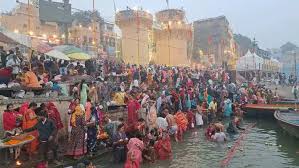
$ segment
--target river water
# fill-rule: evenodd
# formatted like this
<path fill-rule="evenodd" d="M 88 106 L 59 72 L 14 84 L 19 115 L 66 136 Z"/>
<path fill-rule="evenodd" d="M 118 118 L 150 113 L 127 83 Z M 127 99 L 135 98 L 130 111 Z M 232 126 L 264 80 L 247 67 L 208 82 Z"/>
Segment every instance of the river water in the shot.
<path fill-rule="evenodd" d="M 256 123 L 256 126 L 252 128 L 240 145 L 240 149 L 236 151 L 234 156 L 227 167 L 232 168 L 299 168 L 299 152 L 299 140 L 290 136 L 281 129 L 275 121 L 271 120 L 267 121 L 263 120 L 246 120 L 243 125 L 245 126 L 252 123 Z M 232 137 L 230 141 L 225 144 L 221 144 L 221 145 L 205 140 L 203 129 L 198 129 L 188 132 L 184 137 L 184 142 L 178 143 L 172 141 L 173 159 L 168 161 L 158 161 L 152 164 L 143 164 L 141 168 L 216 168 L 221 167 L 221 161 L 224 159 L 228 152 L 230 147 L 233 146 L 235 141 L 239 135 Z M 112 163 L 112 155 L 109 154 L 96 161 L 97 167 L 118 168 L 124 167 L 121 165 L 116 165 Z"/>

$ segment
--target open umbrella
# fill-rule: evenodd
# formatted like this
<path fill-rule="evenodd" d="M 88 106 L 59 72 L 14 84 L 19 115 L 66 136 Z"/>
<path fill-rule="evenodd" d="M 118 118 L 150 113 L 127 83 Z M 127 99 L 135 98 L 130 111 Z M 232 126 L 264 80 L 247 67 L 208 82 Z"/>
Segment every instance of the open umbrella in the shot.
<path fill-rule="evenodd" d="M 76 53 L 84 53 L 81 49 L 76 47 L 72 45 L 62 45 L 58 46 L 55 46 L 54 48 L 59 51 L 60 51 L 67 55 L 69 54 Z"/>
<path fill-rule="evenodd" d="M 70 60 L 70 58 L 68 56 L 61 52 L 57 50 L 50 50 L 50 51 L 45 53 L 45 55 L 47 55 L 54 58 L 59 59 L 66 60 Z"/>
<path fill-rule="evenodd" d="M 91 59 L 91 56 L 85 53 L 73 53 L 71 54 L 67 54 L 67 55 L 70 59 L 79 60 L 86 60 Z"/>
<path fill-rule="evenodd" d="M 82 51 L 81 49 L 76 47 L 72 45 L 61 45 L 59 46 L 55 46 L 54 49 L 55 49 L 62 52 L 63 53 L 67 55 L 70 59 L 77 60 L 86 60 L 91 59 L 91 56 Z"/>

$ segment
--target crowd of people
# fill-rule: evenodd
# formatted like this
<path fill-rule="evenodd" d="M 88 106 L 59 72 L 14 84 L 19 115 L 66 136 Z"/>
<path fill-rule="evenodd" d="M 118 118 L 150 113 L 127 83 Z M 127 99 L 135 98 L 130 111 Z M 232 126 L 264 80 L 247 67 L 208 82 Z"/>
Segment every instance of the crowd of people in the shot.
<path fill-rule="evenodd" d="M 233 75 L 221 68 L 208 69 L 204 70 L 185 67 L 171 67 L 155 65 L 144 66 L 132 65 L 105 60 L 99 64 L 95 61 L 85 61 L 85 67 L 79 63 L 72 69 L 67 62 L 52 65 L 53 59 L 50 67 L 55 66 L 55 72 L 48 68 L 48 63 L 42 56 L 32 59 L 29 70 L 27 66 L 22 68 L 17 62 L 13 67 L 8 61 L 19 61 L 18 54 L 12 53 L 4 59 L 1 54 L 2 65 L 6 68 L 13 69 L 12 79 L 17 79 L 21 68 L 30 77 L 35 75 L 36 80 L 28 80 L 27 85 L 35 83 L 40 86 L 40 73 L 47 73 L 48 80 L 59 74 L 66 75 L 70 73 L 87 74 L 95 77 L 95 81 L 87 82 L 83 80 L 72 87 L 71 91 L 74 98 L 70 103 L 68 111 L 59 111 L 54 103 L 49 102 L 38 105 L 33 102 L 24 104 L 16 109 L 12 104 L 7 105 L 7 109 L 3 114 L 3 124 L 6 136 L 11 136 L 23 131 L 37 137 L 26 149 L 30 157 L 39 147 L 44 161 L 48 160 L 48 151 L 53 150 L 53 160 L 58 160 L 57 149 L 61 145 L 57 135 L 66 127 L 68 131 L 65 146 L 65 155 L 75 159 L 79 159 L 87 155 L 96 155 L 100 147 L 111 147 L 115 163 L 124 163 L 126 168 L 139 168 L 142 162 L 155 162 L 155 160 L 166 160 L 172 158 L 172 138 L 179 143 L 184 140 L 184 133 L 189 130 L 205 127 L 205 135 L 210 141 L 223 142 L 227 140 L 225 132 L 236 133 L 244 128 L 241 127 L 243 115 L 240 105 L 248 103 L 270 103 L 278 97 L 277 90 L 273 92 L 265 87 L 251 83 L 238 84 L 234 82 Z M 105 107 L 110 105 L 126 107 L 125 114 L 117 120 L 112 120 Z M 63 123 L 60 115 L 68 113 L 68 123 Z M 230 120 L 229 126 L 226 130 L 223 121 Z M 14 157 L 19 149 L 14 149 L 10 151 Z"/>

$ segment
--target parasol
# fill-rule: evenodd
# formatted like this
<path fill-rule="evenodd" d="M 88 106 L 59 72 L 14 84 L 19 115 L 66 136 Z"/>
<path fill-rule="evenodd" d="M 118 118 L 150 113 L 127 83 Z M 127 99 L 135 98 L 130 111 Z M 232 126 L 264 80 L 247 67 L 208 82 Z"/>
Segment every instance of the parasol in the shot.
<path fill-rule="evenodd" d="M 66 60 L 70 60 L 70 58 L 68 56 L 61 52 L 57 50 L 50 50 L 50 51 L 45 53 L 45 55 L 47 55 L 54 58 L 59 59 Z"/>
<path fill-rule="evenodd" d="M 91 59 L 91 56 L 82 51 L 81 49 L 71 45 L 59 45 L 61 46 L 56 46 L 53 48 L 67 55 L 70 59 L 77 60 L 86 60 Z"/>
<path fill-rule="evenodd" d="M 31 45 L 33 49 L 41 53 L 46 53 L 54 49 L 52 48 L 54 47 L 52 47 L 44 42 L 41 41 L 41 40 L 34 38 L 32 38 L 31 41 Z"/>
<path fill-rule="evenodd" d="M 91 56 L 85 53 L 74 53 L 66 55 L 71 59 L 78 60 L 86 60 L 91 59 Z"/>
<path fill-rule="evenodd" d="M 59 46 L 55 46 L 54 48 L 59 51 L 60 51 L 67 55 L 69 54 L 78 53 L 84 53 L 81 49 L 71 45 L 61 45 Z"/>

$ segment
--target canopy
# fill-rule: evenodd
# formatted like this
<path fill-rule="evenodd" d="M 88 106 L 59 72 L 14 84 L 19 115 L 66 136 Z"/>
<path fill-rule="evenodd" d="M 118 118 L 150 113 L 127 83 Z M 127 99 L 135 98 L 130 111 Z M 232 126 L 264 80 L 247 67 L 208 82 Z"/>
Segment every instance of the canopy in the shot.
<path fill-rule="evenodd" d="M 78 60 L 86 60 L 91 59 L 90 55 L 89 55 L 85 53 L 74 53 L 66 55 L 71 59 Z"/>
<path fill-rule="evenodd" d="M 255 70 L 262 70 L 263 65 L 264 63 L 264 59 L 261 57 L 260 57 L 254 53 L 251 53 L 248 49 L 248 51 L 245 56 L 239 58 L 239 60 L 237 62 L 237 69 L 238 71 Z"/>
<path fill-rule="evenodd" d="M 32 39 L 32 48 L 36 50 L 41 53 L 46 53 L 54 49 L 54 48 L 38 39 Z"/>
<path fill-rule="evenodd" d="M 0 42 L 2 42 L 8 44 L 17 44 L 17 42 L 16 42 L 10 38 L 8 37 L 4 34 L 0 32 Z"/>
<path fill-rule="evenodd" d="M 27 47 L 31 47 L 31 37 L 21 34 L 19 34 L 12 32 L 6 31 L 1 32 L 6 36 L 13 40 L 14 41 L 18 43 Z"/>
<path fill-rule="evenodd" d="M 85 53 L 80 49 L 74 46 L 70 45 L 60 45 L 62 46 L 57 46 L 53 48 L 67 55 L 70 59 L 79 60 L 86 60 L 91 59 L 91 56 Z"/>
<path fill-rule="evenodd" d="M 54 58 L 59 59 L 66 60 L 70 60 L 70 58 L 68 56 L 61 52 L 57 50 L 50 50 L 50 51 L 45 53 L 45 55 L 47 55 Z"/>
<path fill-rule="evenodd" d="M 79 53 L 83 53 L 83 51 L 81 49 L 71 45 L 62 45 L 58 46 L 53 47 L 59 51 L 64 52 L 62 53 L 69 55 L 67 54 Z"/>

